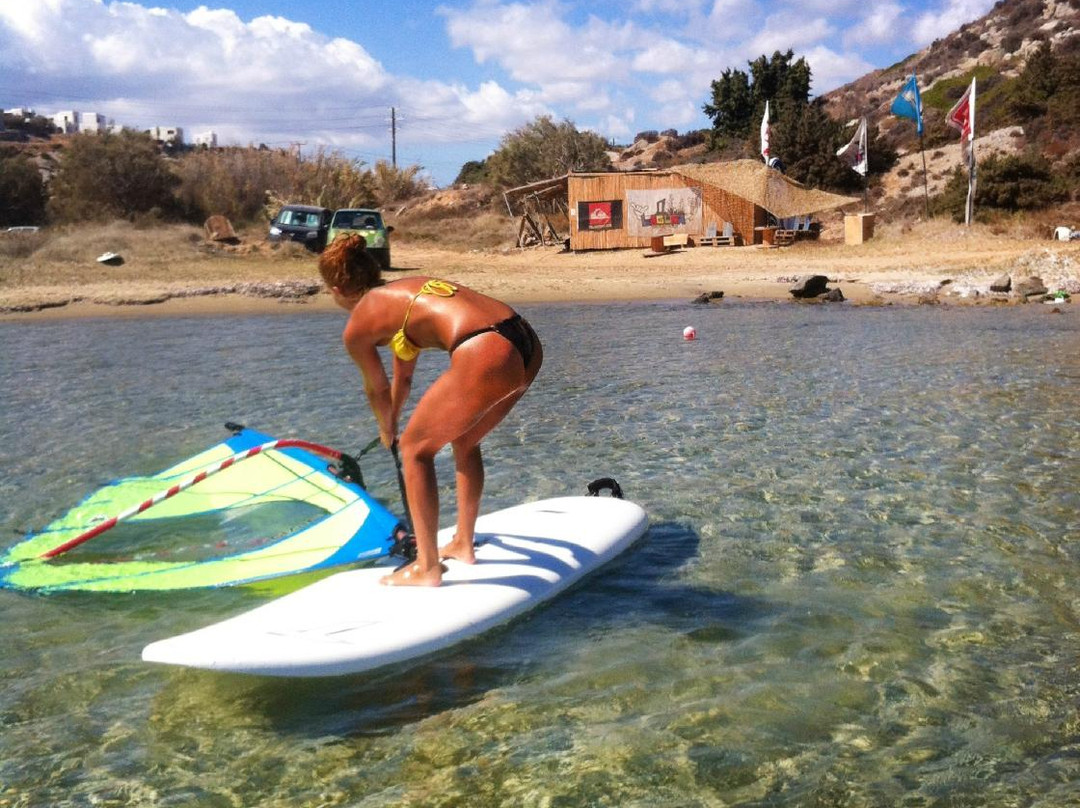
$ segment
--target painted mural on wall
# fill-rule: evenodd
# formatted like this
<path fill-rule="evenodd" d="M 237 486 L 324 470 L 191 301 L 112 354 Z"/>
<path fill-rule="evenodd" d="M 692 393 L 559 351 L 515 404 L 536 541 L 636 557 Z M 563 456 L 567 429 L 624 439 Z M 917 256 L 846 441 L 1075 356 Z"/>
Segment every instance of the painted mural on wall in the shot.
<path fill-rule="evenodd" d="M 622 229 L 623 224 L 622 200 L 578 202 L 578 230 L 585 231 Z"/>
<path fill-rule="evenodd" d="M 702 231 L 702 197 L 700 188 L 679 187 L 664 189 L 627 190 L 627 203 L 631 213 L 627 222 L 627 233 L 636 236 L 648 236 L 673 233 L 696 233 Z"/>

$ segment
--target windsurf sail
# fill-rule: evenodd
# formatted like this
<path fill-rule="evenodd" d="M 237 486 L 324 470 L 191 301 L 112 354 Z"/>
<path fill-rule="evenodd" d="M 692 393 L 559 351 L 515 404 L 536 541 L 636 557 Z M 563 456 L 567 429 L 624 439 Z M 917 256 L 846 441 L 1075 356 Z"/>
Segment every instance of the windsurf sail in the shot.
<path fill-rule="evenodd" d="M 357 463 L 341 452 L 302 440 L 278 440 L 255 430 L 229 424 L 234 432 L 228 439 L 191 458 L 151 476 L 122 478 L 95 492 L 63 516 L 0 555 L 0 587 L 46 591 L 73 590 L 118 592 L 232 586 L 375 559 L 393 551 L 402 535 L 400 521 L 364 489 Z"/>

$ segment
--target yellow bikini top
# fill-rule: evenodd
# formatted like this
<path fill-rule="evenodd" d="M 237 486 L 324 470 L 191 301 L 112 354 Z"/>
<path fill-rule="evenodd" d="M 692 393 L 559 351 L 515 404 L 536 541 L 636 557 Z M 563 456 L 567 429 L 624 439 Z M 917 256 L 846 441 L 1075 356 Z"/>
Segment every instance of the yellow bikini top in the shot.
<path fill-rule="evenodd" d="M 443 297 L 452 297 L 457 290 L 457 286 L 444 281 L 435 279 L 426 281 L 408 305 L 402 325 L 389 341 L 389 347 L 396 356 L 403 361 L 410 362 L 414 360 L 420 352 L 421 348 L 411 341 L 405 332 L 413 306 L 420 295 L 427 294 Z"/>

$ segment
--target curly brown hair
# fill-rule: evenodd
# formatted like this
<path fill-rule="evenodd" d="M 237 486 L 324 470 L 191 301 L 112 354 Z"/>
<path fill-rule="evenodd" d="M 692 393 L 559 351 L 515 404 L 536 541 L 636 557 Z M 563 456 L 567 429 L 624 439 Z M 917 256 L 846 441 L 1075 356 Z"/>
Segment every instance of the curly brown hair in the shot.
<path fill-rule="evenodd" d="M 361 235 L 353 233 L 340 236 L 327 246 L 321 255 L 318 263 L 320 274 L 329 288 L 336 287 L 348 295 L 361 294 L 383 283 L 379 264 L 367 250 L 365 238 Z"/>

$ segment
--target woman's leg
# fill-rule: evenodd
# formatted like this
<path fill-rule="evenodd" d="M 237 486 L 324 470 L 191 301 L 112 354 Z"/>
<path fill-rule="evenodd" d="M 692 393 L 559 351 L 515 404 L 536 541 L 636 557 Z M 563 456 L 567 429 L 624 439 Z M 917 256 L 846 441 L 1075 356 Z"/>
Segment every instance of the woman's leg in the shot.
<path fill-rule="evenodd" d="M 457 502 L 457 526 L 453 539 L 447 544 L 439 548 L 440 558 L 454 558 L 470 564 L 475 562 L 473 531 L 478 514 L 485 476 L 481 449 L 479 443 L 467 447 L 459 445 L 459 440 L 452 443 L 455 462 L 455 475 Z"/>
<path fill-rule="evenodd" d="M 440 557 L 453 558 L 468 563 L 475 563 L 474 536 L 484 482 L 484 470 L 480 445 L 481 440 L 497 425 L 501 422 L 526 391 L 538 373 L 542 362 L 542 349 L 537 340 L 535 354 L 525 372 L 524 384 L 494 406 L 467 432 L 452 442 L 455 461 L 457 502 L 458 508 L 456 530 L 452 541 L 440 549 Z"/>
<path fill-rule="evenodd" d="M 507 397 L 519 398 L 525 376 L 517 352 L 504 338 L 494 334 L 475 338 L 452 355 L 449 369 L 437 379 L 420 400 L 399 440 L 403 473 L 417 545 L 417 562 L 383 579 L 387 584 L 438 585 L 441 581 L 441 571 L 436 542 L 439 510 L 438 491 L 434 465 L 435 454 L 444 446 L 482 426 L 484 435 L 496 422 L 484 417 L 496 408 L 503 416 L 509 408 L 499 406 Z M 482 461 L 478 452 L 473 456 L 469 450 L 462 471 L 466 476 L 466 487 L 477 504 L 483 482 Z M 461 448 L 478 446 L 479 440 L 469 440 Z"/>
<path fill-rule="evenodd" d="M 466 434 L 452 441 L 455 460 L 457 503 L 458 508 L 455 534 L 451 542 L 439 549 L 442 558 L 453 558 L 468 563 L 475 563 L 474 540 L 475 524 L 478 517 L 485 476 L 480 445 L 480 441 L 497 425 L 501 422 L 524 393 L 524 388 L 515 391 L 493 407 Z"/>

